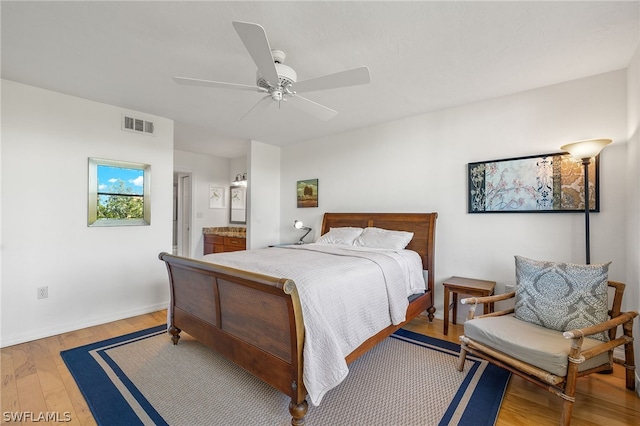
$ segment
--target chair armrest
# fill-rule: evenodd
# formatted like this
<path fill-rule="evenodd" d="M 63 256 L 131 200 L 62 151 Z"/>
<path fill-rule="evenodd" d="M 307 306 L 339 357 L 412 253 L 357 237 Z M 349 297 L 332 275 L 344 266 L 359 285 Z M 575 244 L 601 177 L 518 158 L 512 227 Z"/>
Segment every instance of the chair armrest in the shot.
<path fill-rule="evenodd" d="M 510 292 L 508 293 L 495 295 L 480 297 L 472 297 L 461 299 L 460 302 L 462 304 L 468 304 L 489 303 L 493 303 L 499 301 L 506 300 L 514 297 L 516 292 Z"/>
<path fill-rule="evenodd" d="M 510 314 L 513 314 L 515 310 L 514 308 L 510 308 L 504 310 L 496 311 L 478 316 L 474 317 L 476 318 L 480 318 L 493 317 L 502 316 Z"/>
<path fill-rule="evenodd" d="M 575 329 L 564 332 L 563 335 L 566 339 L 577 339 L 595 334 L 615 328 L 634 319 L 639 314 L 634 311 L 622 313 L 618 316 L 602 323 L 580 329 Z"/>
<path fill-rule="evenodd" d="M 510 292 L 510 293 L 495 295 L 480 297 L 475 297 L 465 298 L 460 300 L 461 304 L 470 304 L 470 306 L 467 318 L 469 321 L 475 317 L 475 310 L 478 303 L 492 303 L 513 298 L 515 296 L 515 292 Z M 503 311 L 502 311 L 487 315 L 497 316 L 506 314 L 511 312 Z"/>

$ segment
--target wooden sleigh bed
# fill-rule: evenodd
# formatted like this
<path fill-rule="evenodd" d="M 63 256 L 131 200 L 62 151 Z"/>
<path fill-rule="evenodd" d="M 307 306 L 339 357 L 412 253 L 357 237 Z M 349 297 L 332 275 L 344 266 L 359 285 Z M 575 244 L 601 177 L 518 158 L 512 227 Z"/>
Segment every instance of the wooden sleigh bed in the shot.
<path fill-rule="evenodd" d="M 295 282 L 286 278 L 269 276 L 223 266 L 208 262 L 161 253 L 158 257 L 165 262 L 168 270 L 171 294 L 169 313 L 169 333 L 174 344 L 178 343 L 180 331 L 184 331 L 199 341 L 291 398 L 289 409 L 292 425 L 303 425 L 308 408 L 307 393 L 303 381 L 303 353 L 305 334 L 301 304 Z M 412 319 L 426 310 L 431 322 L 434 312 L 434 248 L 436 213 L 324 213 L 321 235 L 333 228 L 348 227 L 375 227 L 390 230 L 413 232 L 414 236 L 406 248 L 418 253 L 422 261 L 423 269 L 427 271 L 426 292 L 410 299 L 405 322 L 387 327 L 369 338 L 346 357 L 346 362 L 350 363 Z"/>

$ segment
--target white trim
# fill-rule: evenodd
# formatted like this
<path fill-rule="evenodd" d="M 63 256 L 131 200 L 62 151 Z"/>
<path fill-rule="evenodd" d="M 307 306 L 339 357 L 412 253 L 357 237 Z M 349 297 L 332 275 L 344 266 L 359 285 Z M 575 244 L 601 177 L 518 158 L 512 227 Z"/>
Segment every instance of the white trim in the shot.
<path fill-rule="evenodd" d="M 3 335 L 0 344 L 1 348 L 53 336 L 81 329 L 98 325 L 102 325 L 107 323 L 154 312 L 168 308 L 169 302 L 168 300 L 164 302 L 131 310 L 118 312 L 108 315 L 102 317 L 94 318 L 90 321 L 85 322 L 77 321 L 79 322 L 68 323 L 49 328 L 43 328 L 26 333 L 10 336 Z"/>

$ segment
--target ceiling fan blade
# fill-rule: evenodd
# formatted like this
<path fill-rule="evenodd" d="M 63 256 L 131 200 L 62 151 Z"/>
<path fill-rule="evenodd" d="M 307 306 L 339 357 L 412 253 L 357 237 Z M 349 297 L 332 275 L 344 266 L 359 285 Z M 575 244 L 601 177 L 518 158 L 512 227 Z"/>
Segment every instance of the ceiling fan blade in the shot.
<path fill-rule="evenodd" d="M 332 109 L 308 99 L 298 95 L 287 98 L 290 103 L 295 107 L 302 111 L 319 119 L 323 121 L 327 121 L 331 119 L 336 116 L 338 112 Z"/>
<path fill-rule="evenodd" d="M 256 86 L 252 86 L 241 84 L 222 82 L 207 80 L 198 79 L 185 77 L 173 77 L 178 84 L 200 86 L 213 87 L 220 88 L 241 90 L 256 91 L 263 91 L 265 90 Z"/>
<path fill-rule="evenodd" d="M 264 28 L 258 24 L 234 21 L 233 24 L 234 28 L 238 34 L 253 60 L 257 66 L 260 73 L 272 86 L 276 87 L 279 83 L 279 79 L 269 43 Z"/>
<path fill-rule="evenodd" d="M 270 106 L 272 102 L 271 95 L 267 95 L 259 100 L 240 120 L 240 121 L 244 120 L 247 116 L 254 116 L 264 112 Z"/>
<path fill-rule="evenodd" d="M 295 92 L 300 93 L 337 88 L 358 85 L 366 84 L 371 81 L 369 69 L 366 66 L 357 68 L 328 75 L 321 77 L 301 81 L 293 84 L 293 88 Z"/>

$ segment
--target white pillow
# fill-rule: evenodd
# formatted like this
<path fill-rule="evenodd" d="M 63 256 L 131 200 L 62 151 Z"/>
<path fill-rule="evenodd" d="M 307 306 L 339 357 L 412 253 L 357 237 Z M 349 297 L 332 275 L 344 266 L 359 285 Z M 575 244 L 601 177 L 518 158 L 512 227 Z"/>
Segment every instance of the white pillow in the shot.
<path fill-rule="evenodd" d="M 329 232 L 326 233 L 319 238 L 316 242 L 318 244 L 338 244 L 353 245 L 354 240 L 363 233 L 363 228 L 353 227 L 340 227 L 338 228 L 330 228 Z"/>
<path fill-rule="evenodd" d="M 366 227 L 360 236 L 356 238 L 354 245 L 357 246 L 372 248 L 379 248 L 393 250 L 402 250 L 407 246 L 413 237 L 414 233 L 403 231 L 395 231 L 372 227 Z"/>

